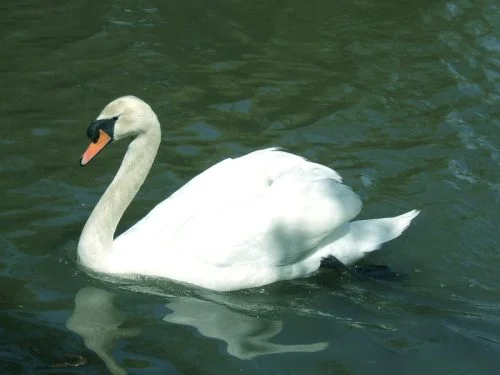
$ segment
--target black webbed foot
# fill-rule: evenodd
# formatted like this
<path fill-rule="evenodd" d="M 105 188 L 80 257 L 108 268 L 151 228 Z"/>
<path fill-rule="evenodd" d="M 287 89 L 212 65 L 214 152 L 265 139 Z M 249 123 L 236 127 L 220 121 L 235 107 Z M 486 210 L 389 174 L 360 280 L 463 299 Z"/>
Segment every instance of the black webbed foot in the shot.
<path fill-rule="evenodd" d="M 370 278 L 378 280 L 391 281 L 397 281 L 406 279 L 408 275 L 401 273 L 395 272 L 385 265 L 375 265 L 357 266 L 351 267 L 347 266 L 335 257 L 331 255 L 322 259 L 320 266 L 327 268 L 334 269 L 341 274 L 352 276 L 356 278 Z"/>
<path fill-rule="evenodd" d="M 365 266 L 355 266 L 351 268 L 356 274 L 362 276 L 372 278 L 377 280 L 392 281 L 399 281 L 407 279 L 407 274 L 392 271 L 388 266 L 382 265 L 367 265 Z"/>
<path fill-rule="evenodd" d="M 330 255 L 321 260 L 320 267 L 328 268 L 333 269 L 340 273 L 341 274 L 346 274 L 351 275 L 353 272 L 350 267 L 347 266 L 335 257 Z"/>

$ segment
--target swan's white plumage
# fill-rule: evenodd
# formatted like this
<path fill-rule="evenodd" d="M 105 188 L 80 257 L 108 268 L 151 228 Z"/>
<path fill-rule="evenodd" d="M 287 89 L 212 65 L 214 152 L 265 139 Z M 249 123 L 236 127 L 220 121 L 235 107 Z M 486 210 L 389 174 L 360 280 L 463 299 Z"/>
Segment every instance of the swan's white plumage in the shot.
<path fill-rule="evenodd" d="M 93 213 L 83 232 L 78 249 L 80 259 L 84 265 L 99 272 L 124 275 L 136 274 L 168 278 L 217 290 L 232 290 L 265 285 L 276 281 L 307 276 L 318 270 L 322 258 L 332 255 L 347 264 L 353 263 L 382 244 L 400 235 L 418 213 L 414 211 L 392 218 L 350 222 L 361 211 L 361 201 L 351 189 L 342 183 L 341 177 L 332 169 L 275 148 L 260 150 L 235 159 L 227 159 L 213 166 L 190 181 L 170 197 L 159 204 L 144 218 L 113 241 L 112 235 L 99 232 L 113 230 L 124 211 L 143 182 L 134 180 L 135 170 L 149 168 L 156 153 L 156 148 L 149 147 L 148 138 L 159 137 L 159 131 L 149 131 L 150 127 L 160 126 L 148 105 L 134 97 L 125 97 L 113 102 L 101 113 L 100 118 L 120 116 L 115 128 L 115 134 L 128 133 L 138 135 L 131 144 L 119 172 L 94 211 L 108 209 L 114 217 L 108 219 L 105 214 Z M 104 245 L 94 238 L 110 238 Z M 114 203 L 100 205 L 104 199 Z M 131 114 L 130 119 L 123 114 Z"/>

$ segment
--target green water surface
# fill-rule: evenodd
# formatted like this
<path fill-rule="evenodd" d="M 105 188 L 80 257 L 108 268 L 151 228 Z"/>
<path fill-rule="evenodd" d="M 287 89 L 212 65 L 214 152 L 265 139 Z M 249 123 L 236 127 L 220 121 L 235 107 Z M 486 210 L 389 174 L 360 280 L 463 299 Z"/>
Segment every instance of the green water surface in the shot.
<path fill-rule="evenodd" d="M 432 374 L 498 374 L 500 370 L 500 251 L 498 238 L 500 188 L 500 4 L 496 0 L 402 1 L 387 0 L 321 1 L 198 1 L 57 1 L 3 1 L 1 8 L 0 103 L 0 374 L 8 374 Z M 76 244 L 86 218 L 117 170 L 127 142 L 116 143 L 86 169 L 77 164 L 88 143 L 84 130 L 110 100 L 126 94 L 138 95 L 152 106 L 162 123 L 163 142 L 148 179 L 118 228 L 126 229 L 189 179 L 218 161 L 264 147 L 279 146 L 336 169 L 365 202 L 361 218 L 392 216 L 417 208 L 423 211 L 406 233 L 363 262 L 387 265 L 409 275 L 406 281 L 393 283 L 345 278 L 327 270 L 313 277 L 232 293 L 214 293 L 171 283 L 141 280 L 124 285 L 89 277 L 76 264 Z"/>

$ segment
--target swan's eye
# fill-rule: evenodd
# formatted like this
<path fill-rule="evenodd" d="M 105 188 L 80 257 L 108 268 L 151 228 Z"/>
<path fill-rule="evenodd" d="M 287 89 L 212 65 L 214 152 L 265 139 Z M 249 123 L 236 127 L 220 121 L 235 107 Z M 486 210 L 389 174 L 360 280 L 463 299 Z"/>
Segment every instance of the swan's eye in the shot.
<path fill-rule="evenodd" d="M 108 134 L 112 138 L 114 133 L 114 129 L 115 123 L 119 116 L 114 116 L 116 117 L 111 118 L 95 120 L 92 122 L 87 130 L 87 135 L 95 144 L 98 140 L 100 135 L 99 130 L 102 130 Z"/>

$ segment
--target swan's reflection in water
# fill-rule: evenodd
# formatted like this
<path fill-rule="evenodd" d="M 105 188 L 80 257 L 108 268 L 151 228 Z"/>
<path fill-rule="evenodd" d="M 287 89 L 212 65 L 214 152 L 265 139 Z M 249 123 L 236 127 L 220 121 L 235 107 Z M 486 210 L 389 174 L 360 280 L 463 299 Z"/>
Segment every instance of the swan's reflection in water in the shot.
<path fill-rule="evenodd" d="M 253 317 L 234 311 L 222 304 L 190 297 L 177 297 L 165 306 L 172 311 L 162 319 L 166 322 L 191 326 L 197 329 L 203 336 L 224 341 L 227 345 L 228 354 L 241 359 L 251 359 L 261 355 L 292 352 L 313 352 L 323 350 L 328 344 L 323 342 L 301 345 L 288 345 L 272 343 L 268 341 L 283 330 L 283 322 L 279 320 L 270 320 Z M 140 329 L 130 328 L 119 328 L 125 322 L 125 314 L 113 306 L 114 294 L 102 289 L 94 287 L 85 287 L 78 292 L 75 298 L 75 308 L 66 325 L 68 329 L 82 337 L 86 346 L 97 354 L 105 363 L 112 374 L 118 375 L 127 374 L 126 370 L 118 365 L 111 354 L 117 341 L 122 338 L 135 336 L 140 333 Z"/>
<path fill-rule="evenodd" d="M 227 343 L 227 351 L 230 355 L 242 359 L 250 359 L 260 355 L 293 352 L 313 352 L 325 349 L 328 343 L 318 343 L 302 345 L 286 345 L 267 342 L 283 330 L 283 322 L 256 318 L 245 315 L 231 310 L 227 307 L 213 302 L 193 299 L 185 299 L 166 304 L 172 313 L 166 316 L 163 321 L 195 327 L 203 336 L 222 340 Z"/>

